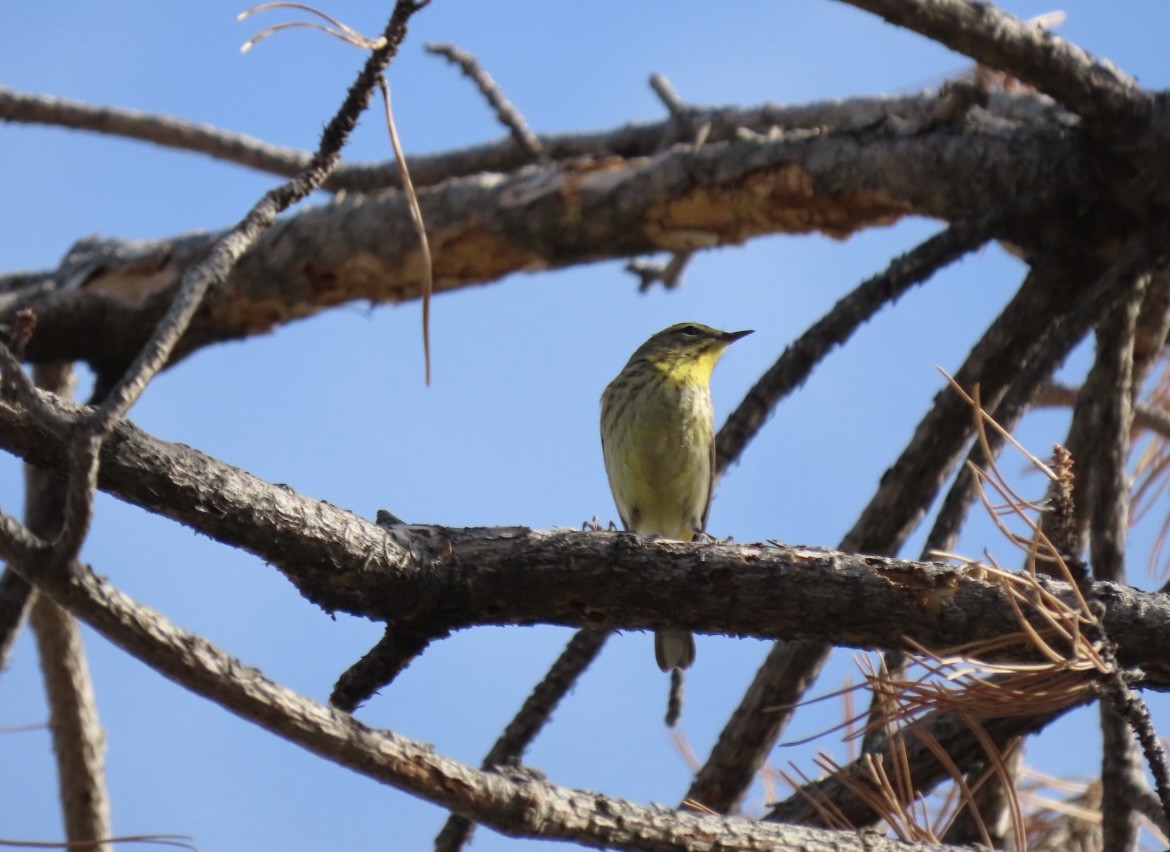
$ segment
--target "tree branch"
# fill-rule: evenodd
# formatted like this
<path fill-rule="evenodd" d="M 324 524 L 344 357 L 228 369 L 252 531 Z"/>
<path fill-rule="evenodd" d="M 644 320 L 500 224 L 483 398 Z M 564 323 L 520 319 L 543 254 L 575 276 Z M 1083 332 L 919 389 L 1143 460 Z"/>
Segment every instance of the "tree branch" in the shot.
<path fill-rule="evenodd" d="M 50 732 L 57 765 L 58 787 L 64 828 L 68 841 L 101 852 L 110 852 L 112 845 L 95 842 L 112 836 L 110 806 L 104 768 L 105 742 L 78 621 L 49 598 L 32 593 L 30 623 L 35 636 L 50 717 Z M 62 526 L 67 484 L 61 474 L 25 465 L 25 522 L 32 533 L 51 540 Z M 65 398 L 71 397 L 76 380 L 69 364 L 46 364 L 34 369 L 34 380 L 38 386 Z"/>
<path fill-rule="evenodd" d="M 988 241 L 993 219 L 987 217 L 976 222 L 968 221 L 956 223 L 893 260 L 884 271 L 864 281 L 785 349 L 781 356 L 755 384 L 720 429 L 716 441 L 717 469 L 720 475 L 738 458 L 782 399 L 805 382 L 813 370 L 834 348 L 844 345 L 855 331 L 883 307 L 895 303 L 910 287 L 924 282 L 942 268 Z"/>
<path fill-rule="evenodd" d="M 310 152 L 277 146 L 240 134 L 167 116 L 108 106 L 97 106 L 57 97 L 19 92 L 0 86 L 0 120 L 70 128 L 154 143 L 172 149 L 189 151 L 289 178 L 309 164 Z M 916 95 L 863 97 L 795 105 L 766 104 L 758 107 L 691 107 L 695 122 L 709 126 L 708 142 L 731 141 L 743 130 L 765 133 L 774 130 L 820 129 L 825 132 L 866 128 L 887 119 L 909 126 L 923 126 L 939 109 L 937 95 Z M 661 122 L 631 123 L 615 129 L 591 133 L 537 135 L 540 146 L 552 160 L 598 159 L 647 156 L 660 150 L 662 140 L 678 131 L 674 118 Z M 535 161 L 510 139 L 439 154 L 411 154 L 411 178 L 419 188 L 483 172 L 508 173 Z M 332 191 L 365 192 L 401 187 L 400 174 L 393 162 L 340 164 L 320 188 Z M 991 93 L 987 112 L 1014 124 L 1050 120 L 1057 111 L 1048 101 L 1031 95 Z"/>
<path fill-rule="evenodd" d="M 23 624 L 32 601 L 33 593 L 32 587 L 18 574 L 6 566 L 0 574 L 0 670 L 6 667 L 11 650 Z"/>
<path fill-rule="evenodd" d="M 342 712 L 317 704 L 273 682 L 219 650 L 205 639 L 178 629 L 159 614 L 132 601 L 79 564 L 72 563 L 66 572 L 49 572 L 33 558 L 44 547 L 6 516 L 0 518 L 0 541 L 4 550 L 15 555 L 25 577 L 119 646 L 183 686 L 322 757 L 440 805 L 510 835 L 564 839 L 588 845 L 653 850 L 763 850 L 794 843 L 832 843 L 838 848 L 862 850 L 903 850 L 908 847 L 895 841 L 674 811 L 660 807 L 648 807 L 589 792 L 559 787 L 528 776 L 481 772 L 436 754 L 429 746 L 392 733 L 369 728 Z"/>
<path fill-rule="evenodd" d="M 1067 129 L 1053 125 L 1006 134 L 998 127 L 957 147 L 951 129 L 907 133 L 877 127 L 857 133 L 803 134 L 676 147 L 649 157 L 547 164 L 506 176 L 492 174 L 449 181 L 418 194 L 433 250 L 436 293 L 491 281 L 512 273 L 664 251 L 673 252 L 740 243 L 761 234 L 823 232 L 838 237 L 912 213 L 952 220 L 1010 208 L 1018 199 L 1058 188 L 1058 196 L 1082 194 L 1102 206 L 1085 151 L 1067 144 Z M 395 191 L 369 196 L 354 196 L 295 214 L 264 236 L 204 303 L 175 352 L 176 359 L 212 342 L 245 337 L 348 301 L 398 302 L 419 297 L 419 251 L 404 198 Z M 119 370 L 134 356 L 170 302 L 184 269 L 204 258 L 216 235 L 190 235 L 151 244 L 79 243 L 59 269 L 43 275 L 57 282 L 47 294 L 41 278 L 21 276 L 25 291 L 0 292 L 0 319 L 20 307 L 35 310 L 39 326 L 26 354 L 33 360 L 85 360 L 103 375 Z M 996 234 L 1027 243 L 1026 233 Z"/>
<path fill-rule="evenodd" d="M 442 57 L 459 68 L 465 76 L 471 79 L 501 122 L 510 133 L 515 142 L 533 162 L 547 159 L 540 141 L 527 125 L 519 111 L 506 97 L 490 75 L 480 66 L 475 57 L 451 44 L 428 43 L 423 47 L 426 52 Z"/>
<path fill-rule="evenodd" d="M 959 396 L 943 388 L 894 465 L 885 474 L 875 494 L 842 542 L 842 551 L 894 553 L 916 525 L 955 464 L 964 445 L 974 431 L 970 409 Z M 828 656 L 830 645 L 773 650 L 721 734 L 706 763 L 722 767 L 719 783 L 705 765 L 699 774 L 704 784 L 694 783 L 688 795 L 719 811 L 731 808 L 745 790 L 809 684 Z M 992 409 L 1051 325 L 1085 284 L 1081 278 L 1068 279 L 1052 270 L 1040 276 L 1034 271 L 976 344 L 955 377 L 962 387 L 982 386 L 985 406 Z M 897 644 L 874 646 L 895 649 L 901 647 Z M 780 707 L 766 714 L 763 707 Z"/>
<path fill-rule="evenodd" d="M 867 647 L 904 648 L 907 635 L 928 647 L 943 648 L 1013 632 L 1017 627 L 998 590 L 949 567 L 812 549 L 656 541 L 625 533 L 529 530 L 521 527 L 456 530 L 406 524 L 388 532 L 345 511 L 262 481 L 184 446 L 157 441 L 124 422 L 118 425 L 103 453 L 101 487 L 120 498 L 165 515 L 225 543 L 248 550 L 281 570 L 307 598 L 330 612 L 338 610 L 383 621 L 441 624 L 447 629 L 476 624 L 552 623 L 587 628 L 638 628 L 681 627 L 701 631 L 839 642 Z M 1142 665 L 1156 682 L 1166 667 L 1153 651 L 1170 647 L 1170 619 L 1163 628 L 1156 622 L 1170 604 L 1158 596 L 1106 585 L 1101 592 L 1110 602 L 1109 632 L 1120 643 L 1124 664 Z M 61 440 L 5 405 L 0 405 L 0 443 L 39 465 L 59 468 Z M 941 620 L 924 604 L 943 593 L 946 618 Z M 77 407 L 46 399 L 66 417 Z"/>
<path fill-rule="evenodd" d="M 575 634 L 541 681 L 537 685 L 483 760 L 482 769 L 491 770 L 512 766 L 521 758 L 531 743 L 549 720 L 560 702 L 599 653 L 611 634 L 607 631 L 584 629 Z M 470 840 L 475 825 L 465 817 L 453 814 L 447 821 L 435 841 L 435 852 L 456 852 Z"/>
<path fill-rule="evenodd" d="M 50 708 L 50 728 L 57 767 L 59 792 L 64 826 L 69 840 L 98 852 L 107 852 L 113 848 L 107 844 L 88 845 L 98 839 L 111 837 L 110 806 L 105 778 L 105 739 L 86 659 L 80 626 L 72 616 L 44 595 L 37 595 L 31 608 L 30 621 L 37 643 L 46 695 Z"/>
<path fill-rule="evenodd" d="M 1067 445 L 1078 466 L 1074 490 L 1079 529 L 1087 531 L 1094 578 L 1120 582 L 1125 581 L 1125 544 L 1129 526 L 1129 491 L 1126 468 L 1132 423 L 1134 347 L 1138 317 L 1151 278 L 1148 274 L 1135 281 L 1126 299 L 1106 313 L 1098 326 L 1096 356 L 1074 408 Z M 1100 706 L 1102 733 L 1102 828 L 1104 849 L 1125 849 L 1137 846 L 1141 823 L 1130 792 L 1145 783 L 1141 754 L 1126 716 L 1148 722 L 1148 710 L 1143 715 L 1137 708 L 1141 701 L 1131 694 L 1117 671 L 1104 676 L 1113 682 L 1102 690 L 1107 698 Z M 1165 756 L 1150 761 L 1161 792 L 1167 790 Z M 1111 644 L 1106 633 L 1102 643 Z"/>
<path fill-rule="evenodd" d="M 908 784 L 898 786 L 898 792 L 910 796 L 927 791 L 952 777 L 948 769 L 926 744 L 933 738 L 956 767 L 962 770 L 985 764 L 988 759 L 984 743 L 973 731 L 969 720 L 958 714 L 933 712 L 908 726 L 901 747 L 906 750 L 905 763 L 912 770 Z M 867 756 L 863 755 L 833 775 L 804 786 L 785 800 L 773 806 L 765 819 L 812 826 L 824 824 L 823 813 L 816 804 L 827 804 L 833 807 L 842 819 L 860 829 L 874 824 L 879 817 L 870 804 L 855 791 L 873 787 Z M 979 721 L 991 742 L 1001 749 L 1014 738 L 1036 733 L 1073 708 L 1069 707 L 1060 713 L 997 717 Z M 894 754 L 888 741 L 883 747 L 868 757 L 872 760 L 881 760 L 887 768 L 902 759 Z"/>
<path fill-rule="evenodd" d="M 436 639 L 441 638 L 447 634 L 428 631 L 414 630 L 403 624 L 397 623 L 387 626 L 381 639 L 365 655 L 342 674 L 335 683 L 328 704 L 346 712 L 354 712 L 363 703 L 391 682 Z"/>
<path fill-rule="evenodd" d="M 851 4 L 875 13 L 891 23 L 910 29 L 962 53 L 982 64 L 1002 71 L 1044 92 L 1103 131 L 1114 125 L 1111 130 L 1116 134 L 1119 124 L 1130 128 L 1148 120 L 1152 111 L 1152 98 L 1136 81 L 1105 60 L 1096 59 L 1079 47 L 1062 39 L 1043 27 L 1021 21 L 988 2 L 969 2 L 965 0 L 845 0 Z"/>

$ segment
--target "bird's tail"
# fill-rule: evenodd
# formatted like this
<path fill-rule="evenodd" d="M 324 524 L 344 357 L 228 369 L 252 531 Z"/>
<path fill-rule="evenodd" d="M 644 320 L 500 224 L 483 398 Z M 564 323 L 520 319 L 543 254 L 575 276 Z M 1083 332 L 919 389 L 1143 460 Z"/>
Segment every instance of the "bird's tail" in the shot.
<path fill-rule="evenodd" d="M 687 669 L 693 664 L 696 653 L 693 635 L 687 630 L 656 630 L 655 637 L 655 653 L 657 664 L 664 673 L 674 669 Z"/>

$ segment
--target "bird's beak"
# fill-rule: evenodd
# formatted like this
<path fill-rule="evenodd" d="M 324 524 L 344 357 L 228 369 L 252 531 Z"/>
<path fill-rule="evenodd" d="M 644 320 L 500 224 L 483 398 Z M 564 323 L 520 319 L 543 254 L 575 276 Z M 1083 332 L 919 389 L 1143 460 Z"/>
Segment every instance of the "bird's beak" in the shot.
<path fill-rule="evenodd" d="M 725 344 L 729 344 L 753 333 L 754 330 L 740 330 L 742 331 L 728 332 L 723 332 L 722 339 Z"/>

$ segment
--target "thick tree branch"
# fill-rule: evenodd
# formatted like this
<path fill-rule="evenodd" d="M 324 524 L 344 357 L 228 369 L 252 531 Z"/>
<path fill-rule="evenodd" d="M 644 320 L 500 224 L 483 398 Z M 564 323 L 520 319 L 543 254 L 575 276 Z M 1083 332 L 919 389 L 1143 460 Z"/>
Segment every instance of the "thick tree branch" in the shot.
<path fill-rule="evenodd" d="M 1093 577 L 1119 582 L 1125 581 L 1125 548 L 1129 524 L 1129 490 L 1126 470 L 1132 422 L 1134 347 L 1138 317 L 1151 277 L 1145 276 L 1136 282 L 1126 299 L 1106 313 L 1098 326 L 1096 357 L 1075 406 L 1067 444 L 1077 466 L 1074 490 L 1079 529 L 1087 532 Z M 1125 711 L 1140 703 L 1116 673 L 1100 707 L 1102 734 L 1102 826 L 1104 849 L 1126 849 L 1136 847 L 1141 825 L 1130 791 L 1144 784 L 1142 759 Z M 1165 755 L 1160 763 L 1152 762 L 1154 773 L 1165 790 Z M 1107 634 L 1101 641 L 1110 643 Z"/>
<path fill-rule="evenodd" d="M 1066 142 L 1067 129 L 1055 125 L 1006 133 L 1000 127 L 957 144 L 950 129 L 909 133 L 876 127 L 856 133 L 806 134 L 677 147 L 650 157 L 546 164 L 510 175 L 483 175 L 455 180 L 419 192 L 433 254 L 436 293 L 492 281 L 512 273 L 664 251 L 676 252 L 740 243 L 760 234 L 822 232 L 838 236 L 914 213 L 954 220 L 1010 208 L 1017 200 L 1058 189 L 1051 216 L 1065 209 L 1065 193 L 1100 199 L 1084 153 Z M 419 297 L 420 257 L 405 201 L 397 191 L 347 198 L 283 219 L 242 258 L 225 283 L 208 296 L 175 353 L 177 358 L 212 342 L 252 335 L 347 301 L 396 302 Z M 27 352 L 32 360 L 85 360 L 105 374 L 131 359 L 169 303 L 183 270 L 203 257 L 217 236 L 196 235 L 141 245 L 94 242 L 78 244 L 59 270 L 44 274 L 56 282 L 51 291 L 27 276 L 20 279 L 31 295 L 18 291 L 0 297 L 0 317 L 23 306 L 35 310 L 39 326 Z M 996 234 L 1027 242 L 1026 233 Z"/>
<path fill-rule="evenodd" d="M 1149 119 L 1152 109 L 1152 98 L 1135 80 L 1105 60 L 1096 59 L 1079 47 L 1062 39 L 1043 27 L 1021 21 L 987 2 L 970 2 L 966 0 L 845 0 L 851 4 L 875 13 L 891 23 L 913 30 L 972 58 L 981 64 L 1000 70 L 1046 93 L 1102 130 L 1109 124 L 1132 127 Z"/>
<path fill-rule="evenodd" d="M 765 850 L 791 844 L 824 842 L 846 850 L 905 850 L 908 846 L 884 839 L 679 812 L 660 807 L 648 807 L 598 794 L 559 787 L 526 775 L 481 772 L 436 754 L 431 747 L 390 732 L 371 729 L 342 712 L 318 704 L 284 688 L 226 654 L 203 638 L 181 631 L 157 613 L 132 601 L 75 562 L 64 572 L 45 571 L 35 558 L 44 547 L 6 516 L 0 519 L 0 547 L 13 556 L 26 578 L 115 643 L 181 685 L 324 758 L 438 804 L 509 835 L 565 839 L 591 846 L 654 850 Z"/>
<path fill-rule="evenodd" d="M 12 123 L 40 124 L 89 131 L 152 143 L 177 150 L 189 151 L 286 177 L 292 177 L 309 163 L 311 153 L 274 145 L 240 134 L 167 116 L 108 106 L 96 106 L 63 98 L 19 92 L 0 86 L 0 119 Z M 909 126 L 923 126 L 939 112 L 939 100 L 935 95 L 916 95 L 863 97 L 795 105 L 766 104 L 758 107 L 691 107 L 695 123 L 709 126 L 708 142 L 730 141 L 744 130 L 759 133 L 817 128 L 822 132 L 859 130 L 888 120 Z M 673 118 L 664 122 L 632 123 L 608 131 L 537 136 L 541 148 L 552 160 L 597 159 L 647 156 L 659 150 L 663 139 L 674 135 L 677 129 Z M 411 175 L 416 187 L 432 186 L 448 179 L 486 172 L 510 172 L 536 161 L 529 152 L 517 147 L 510 137 L 502 141 L 438 154 L 411 154 Z M 321 187 L 331 191 L 364 192 L 401 187 L 399 171 L 393 163 L 340 164 Z M 1045 100 L 1031 95 L 993 93 L 986 108 L 990 114 L 1011 123 L 1051 120 L 1059 111 Z"/>
<path fill-rule="evenodd" d="M 1126 469 L 1133 415 L 1133 350 L 1137 318 L 1146 287 L 1137 286 L 1125 301 L 1106 313 L 1097 330 L 1097 355 L 1075 406 L 1067 445 L 1076 463 L 1075 502 L 1080 528 L 1088 533 L 1093 576 L 1117 582 L 1125 581 L 1125 546 L 1129 523 L 1129 492 Z M 1141 823 L 1130 792 L 1145 782 L 1140 750 L 1117 700 L 1127 689 L 1121 682 L 1106 692 L 1115 699 L 1102 702 L 1099 709 L 1102 732 L 1101 780 L 1102 784 L 1102 832 L 1104 849 L 1129 849 L 1137 846 Z"/>
<path fill-rule="evenodd" d="M 905 647 L 905 636 L 939 649 L 1014 631 L 1015 623 L 999 592 L 954 568 L 809 549 L 652 541 L 624 533 L 529 530 L 521 527 L 459 530 L 405 525 L 390 533 L 347 512 L 263 481 L 184 446 L 157 441 L 124 422 L 117 427 L 103 453 L 101 487 L 116 496 L 172 518 L 228 544 L 248 550 L 281 570 L 307 598 L 328 610 L 340 610 L 384 621 L 427 619 L 446 628 L 484 624 L 552 623 L 593 628 L 685 627 L 700 631 L 838 642 L 867 647 Z M 1157 652 L 1170 646 L 1170 623 L 1160 627 L 1156 618 L 1169 603 L 1156 596 L 1106 585 L 1101 592 L 1110 602 L 1109 633 L 1118 640 L 1126 664 L 1143 665 L 1157 682 L 1165 666 Z M 50 468 L 61 465 L 61 440 L 8 407 L 0 404 L 0 439 L 6 447 Z M 60 401 L 46 400 L 66 417 L 76 409 Z M 942 594 L 944 619 L 926 605 Z"/>

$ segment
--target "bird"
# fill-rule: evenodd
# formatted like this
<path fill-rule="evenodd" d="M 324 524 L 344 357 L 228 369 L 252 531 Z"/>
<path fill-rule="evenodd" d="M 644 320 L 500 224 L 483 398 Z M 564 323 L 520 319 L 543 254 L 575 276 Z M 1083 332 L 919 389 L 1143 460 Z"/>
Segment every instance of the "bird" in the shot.
<path fill-rule="evenodd" d="M 715 473 L 715 430 L 709 383 L 715 365 L 730 344 L 750 334 L 752 330 L 725 332 L 697 322 L 677 323 L 653 335 L 637 348 L 624 367 L 605 389 L 601 398 L 601 439 L 607 478 L 623 525 L 626 531 L 680 541 L 693 541 L 706 531 Z M 665 629 L 655 632 L 655 658 L 661 671 L 689 669 L 695 658 L 694 637 L 687 630 Z"/>

